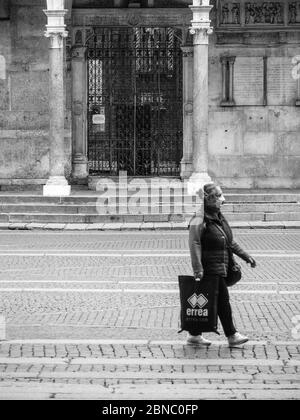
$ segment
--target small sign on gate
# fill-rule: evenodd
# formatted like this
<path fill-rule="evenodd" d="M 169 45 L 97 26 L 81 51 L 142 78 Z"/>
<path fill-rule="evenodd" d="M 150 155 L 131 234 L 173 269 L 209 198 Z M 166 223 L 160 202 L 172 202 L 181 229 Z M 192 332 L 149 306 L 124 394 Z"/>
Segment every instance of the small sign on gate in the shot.
<path fill-rule="evenodd" d="M 93 124 L 96 125 L 100 125 L 105 124 L 105 115 L 99 114 L 94 114 L 93 117 Z"/>
<path fill-rule="evenodd" d="M 105 108 L 103 107 L 101 107 L 98 114 L 93 114 L 92 117 L 92 121 L 93 125 L 96 125 L 99 131 L 105 131 Z"/>

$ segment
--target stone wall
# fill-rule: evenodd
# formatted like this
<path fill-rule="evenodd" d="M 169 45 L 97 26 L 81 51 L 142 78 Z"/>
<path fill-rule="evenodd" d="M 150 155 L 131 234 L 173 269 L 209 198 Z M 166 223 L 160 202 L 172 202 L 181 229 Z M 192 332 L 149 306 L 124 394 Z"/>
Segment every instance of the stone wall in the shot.
<path fill-rule="evenodd" d="M 296 57 L 300 55 L 300 8 L 296 12 L 299 16 L 295 16 L 293 9 L 295 1 L 276 2 L 279 13 L 271 0 L 258 0 L 251 2 L 244 0 L 216 0 L 212 17 L 215 31 L 210 40 L 209 79 L 210 106 L 209 121 L 209 166 L 211 175 L 225 186 L 243 188 L 269 188 L 300 187 L 300 131 L 299 81 L 294 79 L 299 71 Z M 227 103 L 221 105 L 223 97 L 222 57 L 231 57 L 235 60 L 233 76 L 233 99 L 236 105 Z"/>
<path fill-rule="evenodd" d="M 48 41 L 44 36 L 46 17 L 43 12 L 46 2 L 42 0 L 11 0 L 10 18 L 1 21 L 0 26 L 0 140 L 1 144 L 0 163 L 0 185 L 43 183 L 48 178 L 49 164 L 49 124 L 48 103 L 49 81 Z M 66 173 L 70 173 L 70 137 L 69 122 L 70 116 L 67 112 L 66 119 Z"/>
<path fill-rule="evenodd" d="M 298 93 L 295 88 L 295 98 L 291 93 L 291 86 L 285 74 L 289 62 L 292 70 L 292 58 L 300 55 L 300 38 L 298 30 L 250 34 L 243 32 L 234 34 L 235 29 L 231 27 L 228 32 L 220 33 L 216 27 L 216 33 L 210 38 L 209 81 L 210 108 L 209 117 L 209 168 L 211 176 L 227 187 L 247 188 L 252 187 L 300 187 L 300 107 L 295 105 Z M 43 36 L 46 20 L 43 10 L 45 6 L 45 0 L 11 0 L 11 8 L 7 7 L 8 1 L 1 1 L 0 16 L 0 139 L 1 144 L 0 163 L 0 185 L 32 183 L 44 183 L 48 177 L 49 165 L 48 62 L 48 40 Z M 273 95 L 267 92 L 265 97 L 255 83 L 255 75 L 251 74 L 243 81 L 234 76 L 234 92 L 235 106 L 221 106 L 222 96 L 222 56 L 236 56 L 235 69 L 241 68 L 241 59 L 252 57 L 256 67 L 260 66 L 262 57 L 267 57 L 268 67 L 268 84 L 273 83 Z M 71 166 L 71 77 L 70 66 L 66 65 L 66 112 L 65 137 L 66 175 L 70 176 Z M 274 90 L 276 75 L 280 80 L 278 91 L 278 101 Z M 74 2 L 78 7 L 82 2 L 89 3 L 83 0 Z M 274 62 L 278 67 L 274 74 Z M 257 71 L 254 66 L 251 73 Z M 212 17 L 217 17 L 215 11 Z"/>
<path fill-rule="evenodd" d="M 216 35 L 211 38 L 210 49 L 209 74 L 210 107 L 209 120 L 209 168 L 211 176 L 219 181 L 223 186 L 242 188 L 300 188 L 300 107 L 296 105 L 298 94 L 297 82 L 293 77 L 293 72 L 296 68 L 292 60 L 300 54 L 298 33 L 288 35 L 283 44 L 278 43 L 274 33 L 273 41 L 266 42 L 264 34 L 260 34 L 260 42 L 250 36 L 247 41 L 248 45 L 241 45 L 231 42 L 226 45 L 226 34 L 221 38 L 225 45 L 217 44 Z M 220 58 L 225 55 L 235 57 L 233 84 L 233 97 L 237 106 L 220 106 L 222 99 L 222 66 Z M 263 57 L 266 57 L 266 74 L 263 76 Z M 242 62 L 249 63 L 249 68 L 240 66 Z M 265 95 L 262 82 L 265 76 Z"/>

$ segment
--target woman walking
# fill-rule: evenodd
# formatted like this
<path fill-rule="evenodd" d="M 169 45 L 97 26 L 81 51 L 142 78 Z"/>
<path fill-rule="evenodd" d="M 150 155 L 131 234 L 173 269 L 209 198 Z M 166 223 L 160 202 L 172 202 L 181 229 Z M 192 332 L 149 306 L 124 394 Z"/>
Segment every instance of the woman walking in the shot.
<path fill-rule="evenodd" d="M 189 243 L 191 258 L 195 279 L 199 281 L 204 277 L 217 276 L 219 281 L 218 308 L 218 315 L 230 346 L 242 345 L 248 341 L 247 337 L 237 332 L 233 322 L 232 313 L 226 279 L 228 271 L 229 257 L 227 242 L 231 245 L 232 252 L 251 265 L 252 268 L 256 267 L 256 263 L 254 259 L 243 250 L 233 239 L 232 231 L 227 221 L 221 212 L 220 209 L 225 200 L 221 188 L 213 183 L 204 185 L 204 217 L 196 214 L 191 220 L 189 230 Z M 203 337 L 202 334 L 195 336 L 188 333 L 187 344 L 196 344 L 208 346 L 212 343 Z"/>

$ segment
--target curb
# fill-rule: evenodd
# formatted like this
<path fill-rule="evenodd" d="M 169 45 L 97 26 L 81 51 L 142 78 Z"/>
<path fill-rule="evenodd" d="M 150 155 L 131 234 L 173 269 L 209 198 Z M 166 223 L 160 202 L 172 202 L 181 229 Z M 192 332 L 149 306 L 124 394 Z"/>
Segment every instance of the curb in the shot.
<path fill-rule="evenodd" d="M 147 222 L 145 223 L 117 223 L 114 225 L 113 223 L 83 224 L 70 224 L 45 223 L 41 224 L 35 223 L 0 223 L 0 231 L 69 231 L 84 231 L 88 232 L 95 231 L 122 231 L 126 232 L 133 231 L 140 231 L 144 232 L 151 231 L 184 231 L 188 229 L 188 223 L 186 222 L 177 223 L 173 222 Z M 300 221 L 295 222 L 289 221 L 287 222 L 231 222 L 230 225 L 233 229 L 246 229 L 250 230 L 261 229 L 279 229 L 283 230 L 294 229 L 300 229 Z"/>

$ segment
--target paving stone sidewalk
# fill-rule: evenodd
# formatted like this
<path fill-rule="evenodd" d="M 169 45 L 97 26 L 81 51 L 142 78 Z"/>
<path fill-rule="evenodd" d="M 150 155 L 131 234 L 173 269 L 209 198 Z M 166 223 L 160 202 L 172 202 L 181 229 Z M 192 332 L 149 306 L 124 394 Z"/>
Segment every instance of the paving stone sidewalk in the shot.
<path fill-rule="evenodd" d="M 188 346 L 178 343 L 133 341 L 125 343 L 110 342 L 70 343 L 61 341 L 55 343 L 37 343 L 33 344 L 9 343 L 0 345 L 0 399 L 38 399 L 83 398 L 96 399 L 218 399 L 300 399 L 300 382 L 299 375 L 300 363 L 299 352 L 300 344 L 276 344 L 250 343 L 240 348 L 233 348 L 215 343 L 209 349 L 195 346 Z"/>
<path fill-rule="evenodd" d="M 185 334 L 178 334 L 179 305 L 177 275 L 191 271 L 186 231 L 113 232 L 53 231 L 1 231 L 0 236 L 0 312 L 5 315 L 7 338 L 0 343 L 0 399 L 96 399 L 100 400 L 129 399 L 284 399 L 300 399 L 300 339 L 299 335 L 300 309 L 299 300 L 300 230 L 286 229 L 261 230 L 239 229 L 235 232 L 236 240 L 255 256 L 259 266 L 254 270 L 242 262 L 244 280 L 230 292 L 235 321 L 240 331 L 248 335 L 251 341 L 239 348 L 229 348 L 224 335 L 206 334 L 214 342 L 209 349 L 185 345 Z"/>

